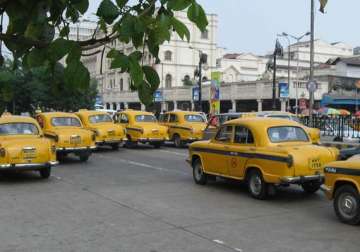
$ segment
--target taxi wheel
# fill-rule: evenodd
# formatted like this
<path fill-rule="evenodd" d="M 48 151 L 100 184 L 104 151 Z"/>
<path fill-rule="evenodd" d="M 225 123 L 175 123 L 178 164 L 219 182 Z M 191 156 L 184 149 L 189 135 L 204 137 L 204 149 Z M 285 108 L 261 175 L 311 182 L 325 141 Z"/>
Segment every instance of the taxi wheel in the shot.
<path fill-rule="evenodd" d="M 162 143 L 152 143 L 153 147 L 156 149 L 162 148 L 161 147 Z"/>
<path fill-rule="evenodd" d="M 203 185 L 205 185 L 207 182 L 207 174 L 204 173 L 203 170 L 202 164 L 200 159 L 198 159 L 194 161 L 192 167 L 193 165 L 193 178 L 196 184 Z"/>
<path fill-rule="evenodd" d="M 117 144 L 111 144 L 112 151 L 113 150 L 119 150 L 119 144 L 115 143 Z"/>
<path fill-rule="evenodd" d="M 342 222 L 353 225 L 356 225 L 360 224 L 360 196 L 357 190 L 353 186 L 349 185 L 344 185 L 339 188 L 335 191 L 334 208 L 335 212 L 337 216 Z"/>
<path fill-rule="evenodd" d="M 315 193 L 316 192 L 320 189 L 321 183 L 318 181 L 309 181 L 311 182 L 306 182 L 301 185 L 301 186 L 306 193 L 311 194 Z"/>
<path fill-rule="evenodd" d="M 48 179 L 50 177 L 51 173 L 51 168 L 48 167 L 48 168 L 41 169 L 39 172 L 41 177 L 44 179 Z"/>
<path fill-rule="evenodd" d="M 262 200 L 266 199 L 268 191 L 268 184 L 265 182 L 261 173 L 259 170 L 251 170 L 248 175 L 247 179 L 248 187 L 250 193 L 252 197 L 258 199 Z"/>
<path fill-rule="evenodd" d="M 179 148 L 183 147 L 183 142 L 181 140 L 180 136 L 177 134 L 176 133 L 173 137 L 173 142 L 174 140 L 175 147 Z"/>

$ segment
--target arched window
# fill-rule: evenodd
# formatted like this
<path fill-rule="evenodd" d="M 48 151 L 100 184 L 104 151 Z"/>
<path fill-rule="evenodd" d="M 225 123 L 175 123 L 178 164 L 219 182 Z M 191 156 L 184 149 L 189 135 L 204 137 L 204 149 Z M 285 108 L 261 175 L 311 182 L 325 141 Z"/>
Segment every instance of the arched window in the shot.
<path fill-rule="evenodd" d="M 121 78 L 120 81 L 120 91 L 123 91 L 123 87 L 124 89 L 123 85 L 124 83 L 123 82 L 123 78 Z"/>
<path fill-rule="evenodd" d="M 171 88 L 172 86 L 172 78 L 171 74 L 167 74 L 165 80 L 165 87 L 167 88 Z"/>
<path fill-rule="evenodd" d="M 204 82 L 208 81 L 208 79 L 205 75 L 202 79 L 202 82 Z"/>
<path fill-rule="evenodd" d="M 113 106 L 113 110 L 117 110 L 117 103 L 114 102 L 112 105 L 113 105 L 112 108 Z"/>
<path fill-rule="evenodd" d="M 172 52 L 170 51 L 165 51 L 165 58 L 164 56 L 165 61 L 171 61 L 172 59 Z"/>
<path fill-rule="evenodd" d="M 108 103 L 106 103 L 106 109 L 110 110 L 108 109 L 110 109 L 110 104 Z"/>
<path fill-rule="evenodd" d="M 201 39 L 208 39 L 209 38 L 209 34 L 208 30 L 204 30 L 206 31 L 201 32 Z"/>

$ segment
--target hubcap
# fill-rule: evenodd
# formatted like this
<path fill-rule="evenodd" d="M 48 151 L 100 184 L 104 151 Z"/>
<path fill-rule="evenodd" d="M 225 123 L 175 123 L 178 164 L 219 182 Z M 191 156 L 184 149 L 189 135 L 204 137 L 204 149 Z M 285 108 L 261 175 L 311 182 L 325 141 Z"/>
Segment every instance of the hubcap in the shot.
<path fill-rule="evenodd" d="M 258 195 L 261 193 L 262 187 L 262 182 L 260 176 L 256 174 L 257 175 L 253 175 L 250 180 L 250 189 L 253 194 Z"/>
<path fill-rule="evenodd" d="M 176 136 L 175 139 L 175 144 L 176 146 L 180 146 L 180 138 Z"/>
<path fill-rule="evenodd" d="M 339 210 L 342 215 L 346 218 L 352 218 L 356 215 L 357 211 L 358 205 L 356 198 L 352 195 L 348 193 L 347 193 L 340 195 L 339 204 Z"/>
<path fill-rule="evenodd" d="M 202 171 L 201 165 L 199 164 L 198 163 L 195 167 L 195 171 L 194 172 L 196 180 L 199 181 L 201 180 L 203 172 Z"/>

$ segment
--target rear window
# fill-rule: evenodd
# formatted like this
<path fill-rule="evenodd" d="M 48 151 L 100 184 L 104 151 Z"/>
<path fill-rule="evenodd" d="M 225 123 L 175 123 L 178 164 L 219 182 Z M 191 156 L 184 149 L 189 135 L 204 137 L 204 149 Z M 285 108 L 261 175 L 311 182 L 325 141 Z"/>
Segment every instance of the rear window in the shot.
<path fill-rule="evenodd" d="M 95 115 L 89 116 L 89 119 L 90 123 L 97 124 L 95 123 L 111 122 L 112 122 L 112 120 L 110 116 L 111 115 L 105 114 L 97 114 L 99 115 Z"/>
<path fill-rule="evenodd" d="M 199 115 L 186 115 L 184 116 L 185 120 L 185 121 L 190 122 L 205 122 L 205 120 L 203 116 Z"/>
<path fill-rule="evenodd" d="M 81 127 L 81 123 L 80 122 L 77 118 L 71 117 L 55 117 L 51 119 L 51 123 L 54 127 L 65 126 Z"/>
<path fill-rule="evenodd" d="M 270 141 L 275 143 L 286 142 L 306 142 L 310 141 L 306 133 L 302 128 L 294 126 L 281 126 L 279 127 L 273 127 L 268 129 L 268 134 Z"/>
<path fill-rule="evenodd" d="M 138 115 L 136 116 L 135 117 L 135 121 L 138 122 L 155 122 L 157 121 L 155 117 L 156 116 L 150 115 Z"/>
<path fill-rule="evenodd" d="M 37 126 L 31 123 L 7 123 L 5 124 L 0 124 L 0 135 L 38 135 L 39 133 Z"/>

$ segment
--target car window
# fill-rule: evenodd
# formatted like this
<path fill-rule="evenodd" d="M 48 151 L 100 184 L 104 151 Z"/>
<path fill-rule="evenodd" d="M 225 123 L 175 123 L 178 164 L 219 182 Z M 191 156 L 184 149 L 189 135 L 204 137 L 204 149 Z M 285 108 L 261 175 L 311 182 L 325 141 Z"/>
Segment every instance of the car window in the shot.
<path fill-rule="evenodd" d="M 248 128 L 241 126 L 236 126 L 235 129 L 235 133 L 234 142 L 240 144 L 253 144 L 254 142 L 254 138 L 252 133 Z"/>
<path fill-rule="evenodd" d="M 280 126 L 278 127 L 273 127 L 268 129 L 268 134 L 270 141 L 275 143 L 284 142 L 293 142 L 295 141 L 306 142 L 310 141 L 306 133 L 302 128 L 294 126 Z"/>
<path fill-rule="evenodd" d="M 95 115 L 89 116 L 89 119 L 90 123 L 94 123 L 92 124 L 99 123 L 108 122 L 112 122 L 112 120 L 110 116 L 111 115 L 105 114 L 99 114 Z"/>
<path fill-rule="evenodd" d="M 6 123 L 4 124 L 0 124 L 0 135 L 38 135 L 39 133 L 37 126 L 31 123 Z"/>
<path fill-rule="evenodd" d="M 185 121 L 190 122 L 205 122 L 205 120 L 203 116 L 199 115 L 185 115 L 184 117 Z"/>
<path fill-rule="evenodd" d="M 168 122 L 169 118 L 169 114 L 163 114 L 161 115 L 160 116 L 159 121 L 164 123 Z"/>
<path fill-rule="evenodd" d="M 124 123 L 125 124 L 129 123 L 129 122 L 128 118 L 126 114 L 120 114 L 120 123 Z"/>
<path fill-rule="evenodd" d="M 138 115 L 136 116 L 135 117 L 135 121 L 138 122 L 155 122 L 157 121 L 155 117 L 156 116 L 150 115 Z"/>
<path fill-rule="evenodd" d="M 230 142 L 232 137 L 232 126 L 224 126 L 220 128 L 215 138 L 216 141 L 226 142 Z"/>
<path fill-rule="evenodd" d="M 63 126 L 68 126 L 81 127 L 81 123 L 80 122 L 77 118 L 71 117 L 54 117 L 51 119 L 51 123 L 54 127 Z"/>
<path fill-rule="evenodd" d="M 174 122 L 178 122 L 178 119 L 176 114 L 170 114 L 170 118 L 169 121 L 170 123 Z"/>

